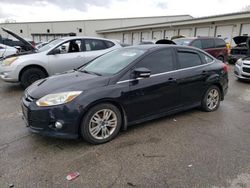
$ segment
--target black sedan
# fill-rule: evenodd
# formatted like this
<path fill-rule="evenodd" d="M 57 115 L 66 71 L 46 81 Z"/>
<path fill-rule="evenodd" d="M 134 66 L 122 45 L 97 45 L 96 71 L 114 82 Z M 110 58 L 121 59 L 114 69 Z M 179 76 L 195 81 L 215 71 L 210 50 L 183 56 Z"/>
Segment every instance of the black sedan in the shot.
<path fill-rule="evenodd" d="M 226 93 L 228 88 L 228 69 L 226 64 L 222 63 L 203 51 L 194 48 L 188 47 L 169 45 L 144 45 L 119 49 L 99 57 L 83 67 L 77 70 L 43 79 L 36 82 L 27 89 L 22 99 L 23 118 L 31 131 L 42 135 L 65 138 L 77 138 L 80 136 L 90 143 L 99 144 L 104 143 L 114 138 L 122 128 L 124 131 L 128 126 L 157 118 L 196 107 L 200 107 L 205 111 L 209 112 L 214 111 L 218 108 Z"/>

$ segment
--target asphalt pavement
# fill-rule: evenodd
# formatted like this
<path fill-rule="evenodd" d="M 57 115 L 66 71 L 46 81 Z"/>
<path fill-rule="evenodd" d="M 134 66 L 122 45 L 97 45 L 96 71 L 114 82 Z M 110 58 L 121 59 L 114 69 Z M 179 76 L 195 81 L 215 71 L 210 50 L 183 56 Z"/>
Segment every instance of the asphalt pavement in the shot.
<path fill-rule="evenodd" d="M 102 145 L 91 145 L 81 140 L 65 140 L 43 137 L 30 133 L 27 129 L 21 117 L 20 98 L 23 91 L 18 84 L 10 84 L 0 81 L 0 187 L 31 188 L 49 187 L 58 188 L 67 187 L 82 188 L 105 187 L 103 188 L 120 187 L 161 187 L 165 188 L 218 187 L 246 188 L 250 187 L 250 82 L 238 82 L 231 72 L 233 68 L 231 65 L 229 91 L 217 112 L 208 113 L 195 109 L 131 127 L 126 131 L 121 132 L 113 141 Z M 72 172 L 79 172 L 80 176 L 72 181 L 66 180 L 66 176 Z"/>

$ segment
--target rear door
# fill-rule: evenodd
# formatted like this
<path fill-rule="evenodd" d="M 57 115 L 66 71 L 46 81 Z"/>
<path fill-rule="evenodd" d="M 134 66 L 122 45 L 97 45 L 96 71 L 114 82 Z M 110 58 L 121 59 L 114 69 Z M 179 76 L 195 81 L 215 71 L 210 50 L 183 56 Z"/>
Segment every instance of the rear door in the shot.
<path fill-rule="evenodd" d="M 97 57 L 102 55 L 112 50 L 113 49 L 115 49 L 115 44 L 113 42 L 109 41 L 102 40 L 98 39 L 84 39 L 83 42 L 82 49 L 84 52 L 84 60 L 83 64 L 84 64 L 92 60 Z"/>
<path fill-rule="evenodd" d="M 208 53 L 215 57 L 217 57 L 217 53 L 218 53 L 216 49 L 215 48 L 215 42 L 213 38 L 209 39 L 202 39 L 201 41 L 202 45 L 202 49 Z"/>
<path fill-rule="evenodd" d="M 143 119 L 147 117 L 152 115 L 156 115 L 163 112 L 171 110 L 178 105 L 179 90 L 175 79 L 176 73 L 171 71 L 173 71 L 176 69 L 176 65 L 172 48 L 166 48 L 166 49 L 158 51 L 148 55 L 142 60 L 136 64 L 135 68 L 141 68 L 143 67 L 151 70 L 151 74 L 150 78 L 141 79 L 137 79 L 130 82 L 130 87 L 126 102 L 126 106 L 128 114 L 129 121 L 133 121 L 137 119 Z"/>
<path fill-rule="evenodd" d="M 180 88 L 180 103 L 184 106 L 196 105 L 201 102 L 201 98 L 205 90 L 206 86 L 206 85 L 205 81 L 208 75 L 207 76 L 208 73 L 206 69 L 206 64 L 204 64 L 203 59 L 198 51 L 189 49 L 183 49 L 181 48 L 176 51 L 178 60 L 178 68 L 177 81 Z"/>

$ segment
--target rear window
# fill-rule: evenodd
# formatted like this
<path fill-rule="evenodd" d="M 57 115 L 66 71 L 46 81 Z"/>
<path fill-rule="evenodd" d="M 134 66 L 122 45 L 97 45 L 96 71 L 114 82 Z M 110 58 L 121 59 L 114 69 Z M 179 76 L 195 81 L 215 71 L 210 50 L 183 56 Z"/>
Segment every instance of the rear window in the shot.
<path fill-rule="evenodd" d="M 203 49 L 214 48 L 214 39 L 202 39 L 202 47 Z"/>
<path fill-rule="evenodd" d="M 107 48 L 103 40 L 93 39 L 85 39 L 85 51 L 93 51 L 102 50 Z"/>
<path fill-rule="evenodd" d="M 226 47 L 226 44 L 224 40 L 222 39 L 215 39 L 215 47 L 218 48 Z"/>
<path fill-rule="evenodd" d="M 173 41 L 178 45 L 180 45 L 189 46 L 191 42 L 193 39 L 179 38 L 181 39 L 174 39 Z"/>
<path fill-rule="evenodd" d="M 209 56 L 203 53 L 200 53 L 202 58 L 205 63 L 209 63 L 213 62 L 213 58 L 212 58 Z"/>
<path fill-rule="evenodd" d="M 192 42 L 192 46 L 198 48 L 202 49 L 202 45 L 201 40 L 196 40 Z"/>
<path fill-rule="evenodd" d="M 201 58 L 200 58 L 199 54 L 198 54 L 194 52 L 184 51 L 179 51 L 178 54 L 178 58 L 180 65 L 180 67 L 181 69 L 186 68 L 197 66 L 202 64 Z"/>
<path fill-rule="evenodd" d="M 115 44 L 113 42 L 109 41 L 104 41 L 105 44 L 107 48 L 110 48 L 114 46 Z"/>

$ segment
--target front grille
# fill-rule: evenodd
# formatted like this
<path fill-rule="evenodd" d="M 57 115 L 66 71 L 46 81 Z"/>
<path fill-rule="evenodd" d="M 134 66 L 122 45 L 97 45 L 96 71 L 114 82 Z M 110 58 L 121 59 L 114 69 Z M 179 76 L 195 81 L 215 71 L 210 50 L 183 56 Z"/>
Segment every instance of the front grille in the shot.
<path fill-rule="evenodd" d="M 243 72 L 250 73 L 250 68 L 244 67 L 243 68 Z"/>

